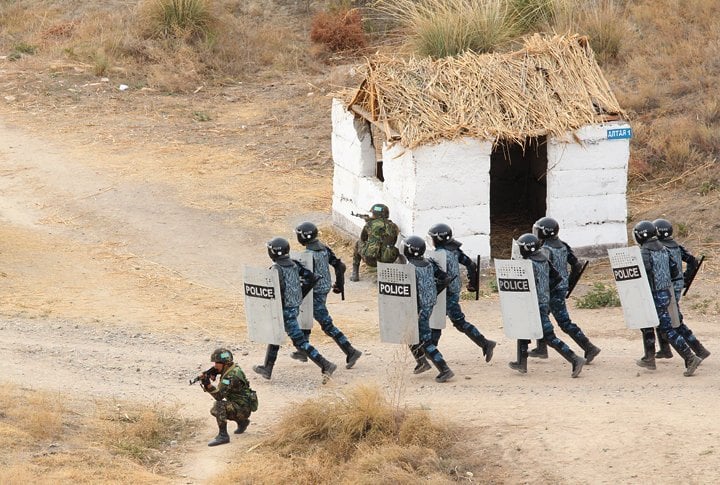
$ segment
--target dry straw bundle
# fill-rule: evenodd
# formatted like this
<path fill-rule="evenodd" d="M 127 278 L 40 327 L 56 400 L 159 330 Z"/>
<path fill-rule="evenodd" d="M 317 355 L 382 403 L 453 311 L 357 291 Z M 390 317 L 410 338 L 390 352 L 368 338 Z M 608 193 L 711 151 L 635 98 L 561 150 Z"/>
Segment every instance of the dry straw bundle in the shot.
<path fill-rule="evenodd" d="M 585 37 L 536 34 L 526 39 L 522 50 L 506 54 L 476 54 L 471 52 L 438 60 L 412 58 L 408 60 L 379 55 L 368 60 L 366 78 L 349 104 L 350 108 L 384 130 L 388 140 L 399 140 L 409 148 L 439 140 L 468 136 L 491 140 L 505 139 L 523 143 L 526 138 L 549 134 L 558 136 L 588 124 L 626 117 L 595 60 L 594 55 Z"/>

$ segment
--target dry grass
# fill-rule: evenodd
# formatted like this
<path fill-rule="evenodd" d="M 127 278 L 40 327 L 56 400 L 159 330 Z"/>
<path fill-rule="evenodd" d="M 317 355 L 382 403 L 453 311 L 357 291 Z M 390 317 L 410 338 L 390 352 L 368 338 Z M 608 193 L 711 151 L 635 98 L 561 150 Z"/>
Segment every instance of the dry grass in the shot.
<path fill-rule="evenodd" d="M 164 483 L 172 469 L 170 462 L 195 425 L 178 416 L 175 410 L 158 407 L 150 409 L 129 405 L 98 402 L 93 407 L 56 393 L 34 391 L 3 385 L 0 391 L 0 464 L 0 484 L 36 483 Z M 170 440 L 176 441 L 180 446 L 170 450 Z M 132 443 L 132 448 L 121 445 L 126 443 Z"/>
<path fill-rule="evenodd" d="M 463 452 L 458 444 L 460 437 L 458 430 L 446 423 L 431 418 L 427 412 L 401 408 L 390 404 L 377 387 L 360 386 L 332 399 L 327 397 L 301 403 L 281 419 L 272 435 L 239 460 L 237 466 L 217 477 L 213 483 L 277 483 L 282 481 L 301 484 L 322 483 L 416 483 L 421 480 L 436 483 L 450 483 L 458 474 L 463 475 L 478 463 L 463 462 Z"/>

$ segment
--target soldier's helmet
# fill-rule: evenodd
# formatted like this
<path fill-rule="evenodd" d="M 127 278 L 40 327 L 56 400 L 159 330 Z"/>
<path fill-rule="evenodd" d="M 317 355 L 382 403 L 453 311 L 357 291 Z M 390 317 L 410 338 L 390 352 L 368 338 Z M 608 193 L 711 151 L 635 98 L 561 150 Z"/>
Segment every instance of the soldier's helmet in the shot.
<path fill-rule="evenodd" d="M 518 238 L 517 243 L 519 247 L 521 255 L 526 259 L 533 254 L 540 250 L 542 244 L 540 240 L 534 234 L 526 233 Z"/>
<path fill-rule="evenodd" d="M 410 259 L 417 259 L 422 258 L 424 254 L 426 249 L 426 244 L 422 237 L 416 236 L 411 236 L 402 241 L 403 254 Z"/>
<path fill-rule="evenodd" d="M 660 218 L 653 221 L 653 225 L 655 226 L 657 232 L 657 236 L 659 240 L 663 240 L 669 238 L 673 235 L 673 226 L 668 220 Z"/>
<path fill-rule="evenodd" d="M 219 362 L 224 364 L 233 363 L 233 356 L 230 350 L 223 348 L 218 348 L 212 353 L 210 358 L 211 362 L 217 363 Z"/>
<path fill-rule="evenodd" d="M 385 219 L 389 217 L 389 209 L 386 205 L 382 204 L 375 204 L 370 208 L 371 217 L 375 219 L 378 218 L 385 218 Z"/>
<path fill-rule="evenodd" d="M 285 239 L 280 237 L 276 237 L 271 240 L 267 243 L 267 248 L 269 257 L 274 261 L 283 256 L 289 255 L 290 251 L 290 246 L 289 242 Z"/>
<path fill-rule="evenodd" d="M 434 225 L 429 229 L 428 234 L 432 238 L 433 243 L 436 247 L 444 245 L 449 242 L 453 240 L 453 235 L 451 227 L 448 225 L 443 223 L 439 223 Z"/>
<path fill-rule="evenodd" d="M 559 232 L 559 226 L 558 222 L 554 219 L 550 217 L 543 217 L 534 223 L 533 228 L 533 233 L 540 239 L 546 239 L 557 236 Z"/>
<path fill-rule="evenodd" d="M 300 244 L 305 245 L 317 239 L 318 229 L 314 223 L 308 222 L 303 222 L 295 228 L 297 239 Z"/>
<path fill-rule="evenodd" d="M 634 238 L 638 244 L 642 244 L 653 237 L 657 235 L 657 231 L 653 223 L 649 221 L 644 220 L 637 223 L 633 229 L 633 234 Z"/>

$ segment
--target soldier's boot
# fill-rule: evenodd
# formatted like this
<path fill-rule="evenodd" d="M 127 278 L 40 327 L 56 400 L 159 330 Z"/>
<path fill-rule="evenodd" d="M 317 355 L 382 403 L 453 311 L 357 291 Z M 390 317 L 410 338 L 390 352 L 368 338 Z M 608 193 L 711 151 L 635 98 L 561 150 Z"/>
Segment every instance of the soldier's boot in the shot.
<path fill-rule="evenodd" d="M 673 357 L 671 347 L 667 339 L 658 331 L 657 334 L 657 340 L 659 344 L 659 349 L 655 356 L 656 360 L 661 358 L 665 359 L 669 359 Z"/>
<path fill-rule="evenodd" d="M 219 432 L 217 436 L 207 444 L 211 447 L 219 445 L 229 443 L 230 439 L 227 430 L 227 422 L 222 424 L 218 424 Z"/>
<path fill-rule="evenodd" d="M 356 282 L 360 280 L 359 275 L 359 264 L 353 264 L 352 266 L 352 270 L 351 274 L 349 278 L 351 282 Z"/>
<path fill-rule="evenodd" d="M 416 364 L 415 368 L 413 370 L 413 374 L 420 374 L 427 371 L 431 369 L 431 366 L 427 360 L 422 350 L 422 348 L 419 344 L 415 344 L 410 346 L 411 351 L 414 358 L 415 358 Z"/>
<path fill-rule="evenodd" d="M 686 349 L 680 349 L 680 355 L 682 355 L 684 360 L 686 369 L 683 374 L 686 377 L 692 376 L 702 361 L 702 360 L 699 356 L 695 355 L 689 346 L 686 346 Z"/>
<path fill-rule="evenodd" d="M 588 342 L 584 348 L 583 346 L 584 353 L 585 363 L 590 364 L 594 359 L 601 351 L 601 349 L 593 344 Z"/>
<path fill-rule="evenodd" d="M 563 348 L 553 347 L 571 364 L 572 368 L 571 373 L 571 377 L 574 378 L 578 377 L 582 369 L 586 362 L 586 359 L 576 354 L 570 349 L 566 345 L 564 348 L 568 350 L 563 350 Z"/>
<path fill-rule="evenodd" d="M 703 360 L 710 356 L 711 354 L 696 338 L 691 342 L 688 341 L 688 344 L 692 350 L 699 358 Z"/>
<path fill-rule="evenodd" d="M 496 342 L 488 339 L 481 334 L 475 327 L 471 327 L 469 331 L 465 332 L 468 337 L 477 345 L 481 348 L 486 362 L 490 362 L 493 356 L 494 349 L 497 344 Z"/>
<path fill-rule="evenodd" d="M 440 329 L 431 329 L 431 340 L 433 344 L 437 347 L 442 334 L 442 330 Z"/>
<path fill-rule="evenodd" d="M 508 364 L 511 369 L 516 370 L 523 374 L 527 373 L 527 364 L 528 356 L 527 345 L 518 340 L 517 343 L 517 361 L 513 361 Z"/>
<path fill-rule="evenodd" d="M 635 362 L 638 366 L 652 370 L 656 370 L 655 353 L 655 334 L 653 328 L 646 328 L 641 330 L 643 337 L 644 356 Z"/>
<path fill-rule="evenodd" d="M 539 358 L 543 359 L 547 359 L 548 357 L 547 343 L 541 339 L 536 341 L 536 348 L 530 350 L 528 354 L 529 357 Z"/>
<path fill-rule="evenodd" d="M 290 356 L 292 359 L 297 360 L 303 362 L 307 362 L 308 358 L 306 353 L 301 350 L 297 349 L 291 353 Z M 303 333 L 308 341 L 311 334 L 311 329 L 302 329 Z"/>
<path fill-rule="evenodd" d="M 236 420 L 237 424 L 237 428 L 234 432 L 234 434 L 241 434 L 245 432 L 250 423 L 250 419 L 246 419 L 242 420 Z"/>
<path fill-rule="evenodd" d="M 272 359 L 269 347 L 266 353 L 265 360 L 263 365 L 257 365 L 253 366 L 253 370 L 264 378 L 270 381 L 274 365 L 274 359 Z"/>
<path fill-rule="evenodd" d="M 318 353 L 316 357 L 313 357 L 312 354 L 308 354 L 308 357 L 319 367 L 320 367 L 323 378 L 323 384 L 327 383 L 330 379 L 334 372 L 337 368 L 336 364 L 333 363 L 324 358 L 323 356 Z"/>
<path fill-rule="evenodd" d="M 355 348 L 351 345 L 349 341 L 345 341 L 345 343 L 339 345 L 346 355 L 346 369 L 351 369 L 362 355 L 362 351 Z"/>
<path fill-rule="evenodd" d="M 454 373 L 448 366 L 445 360 L 435 361 L 433 359 L 433 363 L 440 373 L 435 377 L 435 381 L 439 383 L 443 383 L 449 380 L 454 377 Z"/>

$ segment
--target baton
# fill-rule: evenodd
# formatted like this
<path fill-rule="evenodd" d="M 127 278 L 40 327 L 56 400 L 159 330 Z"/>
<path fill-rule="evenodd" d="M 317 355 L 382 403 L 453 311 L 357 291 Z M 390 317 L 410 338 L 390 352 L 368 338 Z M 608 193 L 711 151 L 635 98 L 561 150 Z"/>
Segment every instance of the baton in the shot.
<path fill-rule="evenodd" d="M 687 293 L 695 278 L 698 273 L 701 266 L 705 258 L 706 257 L 702 256 L 701 257 L 697 266 L 695 270 L 689 279 L 682 295 L 685 296 Z"/>
<path fill-rule="evenodd" d="M 566 299 L 569 298 L 569 297 L 576 286 L 589 263 L 589 261 L 585 261 L 585 262 L 577 276 L 574 281 L 572 281 L 566 295 Z"/>

